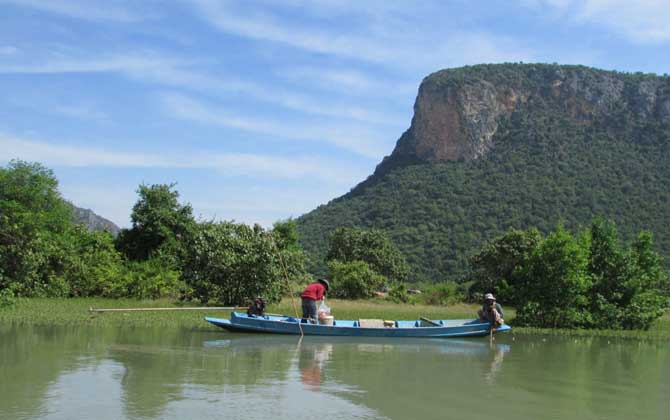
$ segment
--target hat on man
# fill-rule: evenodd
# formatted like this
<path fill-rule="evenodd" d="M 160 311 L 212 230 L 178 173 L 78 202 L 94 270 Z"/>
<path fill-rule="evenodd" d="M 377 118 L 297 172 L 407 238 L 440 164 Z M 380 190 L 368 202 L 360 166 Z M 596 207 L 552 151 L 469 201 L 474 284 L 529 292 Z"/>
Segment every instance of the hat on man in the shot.
<path fill-rule="evenodd" d="M 484 296 L 484 300 L 490 300 L 494 301 L 496 300 L 492 293 L 486 293 Z"/>
<path fill-rule="evenodd" d="M 328 280 L 327 280 L 323 278 L 319 278 L 317 281 L 323 284 L 328 292 L 329 289 L 329 284 Z"/>

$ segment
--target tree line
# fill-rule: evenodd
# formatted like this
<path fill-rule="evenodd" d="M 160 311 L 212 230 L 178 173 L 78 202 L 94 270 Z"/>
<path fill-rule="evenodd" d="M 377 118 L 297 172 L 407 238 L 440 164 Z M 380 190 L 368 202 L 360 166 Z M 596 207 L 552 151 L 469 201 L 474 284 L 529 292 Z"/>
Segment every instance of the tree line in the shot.
<path fill-rule="evenodd" d="M 403 254 L 384 230 L 340 227 L 329 238 L 326 270 L 309 273 L 306 269 L 308 258 L 300 245 L 295 219 L 277 222 L 271 229 L 226 221 L 197 221 L 190 205 L 181 203 L 174 184 L 139 185 L 138 199 L 131 211 L 131 226 L 114 238 L 109 232 L 90 232 L 72 221 L 71 207 L 59 194 L 57 181 L 52 171 L 37 163 L 13 161 L 0 170 L 0 305 L 19 297 L 84 297 L 89 296 L 147 298 L 171 297 L 203 303 L 242 305 L 258 295 L 276 303 L 296 285 L 305 285 L 314 275 L 330 277 L 331 296 L 346 299 L 370 298 L 383 290 L 394 301 L 409 302 L 407 283 L 411 269 Z M 573 234 L 561 225 L 545 236 L 538 229 L 512 230 L 488 242 L 469 260 L 469 272 L 457 282 L 444 282 L 427 287 L 422 303 L 445 304 L 461 299 L 479 300 L 483 293 L 494 292 L 503 304 L 517 307 L 517 325 L 545 327 L 637 329 L 649 327 L 670 305 L 670 279 L 659 254 L 655 251 L 651 233 L 643 231 L 628 245 L 623 244 L 614 222 L 595 219 L 588 228 Z"/>
<path fill-rule="evenodd" d="M 190 205 L 181 203 L 174 185 L 139 185 L 138 199 L 131 212 L 132 227 L 125 229 L 115 238 L 109 232 L 92 232 L 73 222 L 72 209 L 59 193 L 57 180 L 52 171 L 40 164 L 15 160 L 0 170 L 0 303 L 11 303 L 15 297 L 83 297 L 87 296 L 149 298 L 171 297 L 202 302 L 240 305 L 260 294 L 271 302 L 277 302 L 287 289 L 286 275 L 293 282 L 306 282 L 305 255 L 297 245 L 294 221 L 278 222 L 271 230 L 232 222 L 196 221 Z"/>

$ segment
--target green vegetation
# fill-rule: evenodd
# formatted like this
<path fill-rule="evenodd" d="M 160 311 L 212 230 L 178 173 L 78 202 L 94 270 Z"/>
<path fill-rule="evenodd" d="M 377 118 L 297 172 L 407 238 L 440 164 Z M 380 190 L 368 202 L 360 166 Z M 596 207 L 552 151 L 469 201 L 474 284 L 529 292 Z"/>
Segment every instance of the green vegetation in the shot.
<path fill-rule="evenodd" d="M 349 299 L 359 299 L 372 297 L 376 291 L 380 290 L 384 286 L 386 279 L 372 269 L 366 262 L 360 261 L 356 261 L 345 263 L 334 259 L 330 264 L 330 271 L 333 282 L 333 291 L 328 293 L 336 298 Z"/>
<path fill-rule="evenodd" d="M 286 291 L 286 274 L 295 280 L 306 281 L 306 274 L 303 269 L 304 257 L 302 252 L 287 241 L 286 226 L 282 226 L 283 232 L 282 240 L 277 245 L 271 232 L 266 232 L 259 226 L 250 227 L 245 224 L 223 223 L 201 223 L 186 246 L 186 256 L 184 260 L 182 278 L 191 289 L 189 298 L 195 298 L 201 302 L 218 302 L 241 305 L 256 296 L 262 296 L 269 302 L 277 302 Z"/>
<path fill-rule="evenodd" d="M 379 170 L 349 193 L 298 218 L 300 240 L 313 263 L 309 270 L 324 269 L 330 235 L 339 227 L 375 228 L 385 230 L 407 259 L 410 266 L 409 281 L 459 279 L 468 273 L 468 261 L 485 243 L 511 229 L 525 230 L 534 227 L 546 235 L 561 221 L 570 232 L 587 225 L 597 215 L 615 221 L 624 240 L 631 242 L 642 229 L 655 232 L 656 250 L 666 256 L 670 251 L 670 224 L 662 214 L 670 202 L 670 118 L 661 116 L 644 97 L 649 85 L 658 86 L 656 104 L 667 103 L 670 97 L 670 78 L 645 75 L 620 74 L 570 66 L 500 64 L 451 69 L 428 77 L 438 89 L 457 89 L 485 82 L 498 88 L 529 91 L 532 97 L 501 123 L 492 141 L 493 150 L 476 160 L 433 163 L 401 158 L 396 152 L 382 163 Z M 597 114 L 588 98 L 608 97 L 609 89 L 619 85 L 623 86 L 622 98 L 611 103 L 609 108 Z M 553 91 L 550 87 L 561 73 L 576 85 L 584 96 L 572 94 L 567 83 Z"/>
<path fill-rule="evenodd" d="M 124 270 L 121 261 L 121 257 L 114 248 L 111 235 L 107 233 L 91 233 L 72 223 L 71 207 L 62 199 L 57 189 L 57 181 L 51 171 L 36 163 L 13 161 L 5 168 L 0 168 L 0 288 L 6 301 L 13 296 L 47 297 L 108 295 L 113 287 L 112 281 Z"/>
<path fill-rule="evenodd" d="M 406 280 L 409 269 L 403 255 L 388 237 L 385 231 L 374 229 L 369 230 L 345 228 L 337 228 L 331 238 L 328 253 L 326 257 L 327 261 L 337 261 L 345 263 L 360 261 L 367 263 L 371 269 L 393 282 Z"/>
<path fill-rule="evenodd" d="M 484 291 L 496 292 L 503 302 L 508 302 L 518 307 L 516 323 L 524 326 L 543 327 L 620 329 L 646 329 L 670 307 L 669 278 L 662 268 L 660 256 L 654 251 L 651 233 L 641 232 L 629 249 L 623 249 L 614 223 L 596 219 L 589 228 L 573 236 L 560 225 L 544 239 L 534 228 L 526 232 L 512 231 L 494 240 L 471 260 L 477 280 L 470 288 L 478 293 Z"/>
<path fill-rule="evenodd" d="M 276 224 L 277 235 L 258 226 L 251 227 L 232 223 L 197 222 L 193 217 L 191 206 L 180 204 L 173 185 L 139 186 L 139 199 L 131 212 L 132 228 L 123 230 L 116 240 L 107 232 L 90 232 L 72 222 L 72 206 L 63 199 L 58 191 L 58 183 L 52 171 L 37 163 L 13 161 L 5 168 L 0 168 L 0 306 L 12 306 L 18 297 L 98 297 L 153 299 L 164 297 L 178 297 L 203 303 L 241 304 L 261 293 L 271 301 L 278 301 L 284 291 L 285 275 L 293 282 L 304 282 L 304 256 L 296 241 L 295 222 L 290 221 Z"/>
<path fill-rule="evenodd" d="M 369 230 L 346 228 L 338 228 L 332 235 L 327 256 L 329 272 L 333 285 L 332 296 L 342 298 L 355 299 L 371 297 L 389 283 L 393 284 L 405 281 L 409 269 L 403 256 L 397 248 L 389 239 L 385 232 L 380 230 Z"/>
<path fill-rule="evenodd" d="M 177 267 L 184 251 L 183 245 L 195 227 L 196 222 L 192 214 L 192 209 L 190 205 L 183 205 L 178 201 L 179 193 L 173 190 L 175 184 L 169 185 L 141 185 L 137 191 L 139 198 L 131 213 L 132 229 L 122 229 L 116 241 L 117 247 L 130 261 L 143 261 L 153 258 L 160 258 L 173 267 Z"/>

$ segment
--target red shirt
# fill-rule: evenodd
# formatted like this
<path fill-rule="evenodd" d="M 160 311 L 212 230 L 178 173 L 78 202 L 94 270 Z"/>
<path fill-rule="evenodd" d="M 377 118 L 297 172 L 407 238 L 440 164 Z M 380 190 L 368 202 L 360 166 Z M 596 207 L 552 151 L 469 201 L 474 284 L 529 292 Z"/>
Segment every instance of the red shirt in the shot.
<path fill-rule="evenodd" d="M 325 286 L 320 282 L 316 282 L 311 284 L 306 287 L 301 295 L 301 298 L 316 300 L 322 300 L 323 297 L 326 291 Z"/>

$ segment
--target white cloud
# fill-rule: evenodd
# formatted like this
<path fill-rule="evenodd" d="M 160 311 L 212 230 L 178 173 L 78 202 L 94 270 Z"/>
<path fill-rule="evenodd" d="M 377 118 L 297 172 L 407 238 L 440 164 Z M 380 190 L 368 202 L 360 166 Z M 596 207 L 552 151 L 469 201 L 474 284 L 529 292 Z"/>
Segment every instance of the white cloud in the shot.
<path fill-rule="evenodd" d="M 15 54 L 19 51 L 17 47 L 6 45 L 8 46 L 0 46 L 0 55 L 10 55 Z"/>
<path fill-rule="evenodd" d="M 399 80 L 383 79 L 378 76 L 343 67 L 339 68 L 333 68 L 310 66 L 296 66 L 279 69 L 275 73 L 289 81 L 317 86 L 321 89 L 347 93 L 354 96 L 366 96 L 371 94 L 377 97 L 391 97 L 404 99 L 407 95 L 416 94 L 418 90 L 418 82 L 410 83 L 404 78 Z"/>
<path fill-rule="evenodd" d="M 91 106 L 82 104 L 60 104 L 49 107 L 47 111 L 56 114 L 68 117 L 84 120 L 101 122 L 105 121 L 109 121 L 109 116 L 105 113 Z"/>
<path fill-rule="evenodd" d="M 363 127 L 339 124 L 300 125 L 296 126 L 289 125 L 284 122 L 238 116 L 223 108 L 217 108 L 178 93 L 167 93 L 162 95 L 162 101 L 166 110 L 172 117 L 212 125 L 226 127 L 263 135 L 269 138 L 276 137 L 287 139 L 303 141 L 320 141 L 329 143 L 363 156 L 378 159 L 384 156 L 387 146 L 384 141 L 378 138 L 376 133 Z"/>
<path fill-rule="evenodd" d="M 352 120 L 373 124 L 399 126 L 399 118 L 382 114 L 365 108 L 347 103 L 325 103 L 305 95 L 231 77 L 214 77 L 195 70 L 195 63 L 175 59 L 151 52 L 92 58 L 58 58 L 29 63 L 0 63 L 0 74 L 48 74 L 71 73 L 98 73 L 103 72 L 123 74 L 127 77 L 144 82 L 182 88 L 209 94 L 240 94 L 262 102 L 268 103 L 305 114 Z"/>
<path fill-rule="evenodd" d="M 666 43 L 670 41 L 670 5 L 667 0 L 544 0 L 526 0 L 521 2 L 536 9 L 547 7 L 554 13 L 558 13 L 562 18 L 567 18 L 573 22 L 583 24 L 587 23 L 599 26 L 604 26 L 635 43 L 647 43 L 651 44 Z"/>
<path fill-rule="evenodd" d="M 134 22 L 140 20 L 139 16 L 129 11 L 125 6 L 127 6 L 126 2 L 120 2 L 117 0 L 107 0 L 103 2 L 94 2 L 86 0 L 0 0 L 0 4 L 8 4 L 19 7 L 29 8 L 43 12 L 61 15 L 73 18 L 96 21 Z"/>
<path fill-rule="evenodd" d="M 365 174 L 346 164 L 323 159 L 315 156 L 304 156 L 288 157 L 269 155 L 237 153 L 224 153 L 204 151 L 196 151 L 186 154 L 171 153 L 167 152 L 159 154 L 117 151 L 95 148 L 59 145 L 48 142 L 26 139 L 0 134 L 0 161 L 6 162 L 16 158 L 29 161 L 38 161 L 50 166 L 77 167 L 124 167 L 147 168 L 196 169 L 208 169 L 215 170 L 227 176 L 242 176 L 264 178 L 298 179 L 308 177 L 339 184 L 350 184 L 352 180 L 361 179 Z"/>
<path fill-rule="evenodd" d="M 391 2 L 340 2 L 312 3 L 294 0 L 284 4 L 304 18 L 299 25 L 285 17 L 291 12 L 281 16 L 256 11 L 245 2 L 208 0 L 191 0 L 198 14 L 209 24 L 223 32 L 258 41 L 278 43 L 306 51 L 398 67 L 432 71 L 441 68 L 445 63 L 459 65 L 473 62 L 529 61 L 534 57 L 533 51 L 512 37 L 502 37 L 482 31 L 465 32 L 453 28 L 448 21 L 453 18 L 447 2 L 430 2 L 414 3 L 411 8 Z M 335 32 L 325 29 L 334 17 L 330 15 L 333 11 L 340 24 Z M 467 63 L 461 60 L 465 53 Z M 473 48 L 484 47 L 478 51 Z"/>
<path fill-rule="evenodd" d="M 201 16 L 212 25 L 223 31 L 244 37 L 265 41 L 275 42 L 318 53 L 339 55 L 344 57 L 363 58 L 373 61 L 387 61 L 393 57 L 392 51 L 388 48 L 377 48 L 380 46 L 364 37 L 341 33 L 335 34 L 285 25 L 267 14 L 249 12 L 250 9 L 243 4 L 237 9 L 234 4 L 226 1 L 206 0 L 193 0 Z"/>

